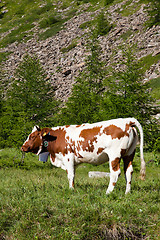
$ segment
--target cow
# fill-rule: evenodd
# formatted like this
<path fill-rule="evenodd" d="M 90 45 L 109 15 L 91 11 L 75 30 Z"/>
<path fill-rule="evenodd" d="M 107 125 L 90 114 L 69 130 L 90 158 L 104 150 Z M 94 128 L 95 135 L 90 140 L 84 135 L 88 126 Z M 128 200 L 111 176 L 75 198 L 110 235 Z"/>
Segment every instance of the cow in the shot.
<path fill-rule="evenodd" d="M 123 159 L 124 165 L 124 170 L 126 181 L 126 194 L 131 190 L 131 181 L 133 170 L 132 164 L 135 153 L 138 137 L 137 128 L 140 134 L 140 139 L 141 175 L 141 179 L 144 179 L 145 175 L 145 163 L 143 155 L 143 129 L 139 122 L 134 118 L 118 118 L 120 119 L 115 119 L 91 124 L 87 123 L 79 125 L 68 125 L 41 129 L 36 125 L 21 148 L 22 152 L 31 152 L 37 154 L 42 161 L 46 161 L 49 154 L 51 163 L 55 166 L 66 170 L 69 182 L 69 188 L 74 188 L 74 184 L 75 170 L 78 165 L 82 163 L 89 163 L 95 165 L 102 164 L 109 160 L 110 172 L 110 180 L 106 195 L 112 192 L 121 173 L 120 166 L 120 160 Z"/>

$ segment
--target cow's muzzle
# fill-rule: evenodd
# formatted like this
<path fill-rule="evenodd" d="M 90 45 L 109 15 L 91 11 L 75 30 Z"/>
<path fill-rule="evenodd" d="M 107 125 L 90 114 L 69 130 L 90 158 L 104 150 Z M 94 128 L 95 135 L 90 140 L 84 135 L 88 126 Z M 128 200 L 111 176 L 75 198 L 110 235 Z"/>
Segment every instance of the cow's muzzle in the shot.
<path fill-rule="evenodd" d="M 30 151 L 30 147 L 28 147 L 22 146 L 21 149 L 21 151 L 26 152 L 26 153 Z"/>

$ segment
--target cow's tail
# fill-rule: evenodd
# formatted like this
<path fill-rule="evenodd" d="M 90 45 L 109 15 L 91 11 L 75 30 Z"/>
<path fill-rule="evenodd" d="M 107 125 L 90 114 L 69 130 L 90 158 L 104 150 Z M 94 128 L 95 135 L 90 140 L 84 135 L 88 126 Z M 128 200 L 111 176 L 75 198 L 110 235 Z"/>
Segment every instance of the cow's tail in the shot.
<path fill-rule="evenodd" d="M 140 123 L 134 118 L 134 125 L 138 128 L 140 135 L 140 153 L 141 165 L 140 176 L 141 174 L 140 178 L 143 180 L 145 180 L 146 170 L 146 165 L 144 159 L 143 150 L 144 140 L 144 136 L 142 127 Z"/>

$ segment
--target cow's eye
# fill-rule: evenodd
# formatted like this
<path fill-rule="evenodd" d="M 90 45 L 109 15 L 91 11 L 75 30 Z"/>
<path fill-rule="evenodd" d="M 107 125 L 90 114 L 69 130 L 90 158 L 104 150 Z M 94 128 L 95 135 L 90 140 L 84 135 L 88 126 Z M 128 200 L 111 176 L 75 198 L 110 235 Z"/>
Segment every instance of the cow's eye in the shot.
<path fill-rule="evenodd" d="M 30 137 L 32 141 L 33 140 L 35 139 L 35 136 L 32 136 Z"/>

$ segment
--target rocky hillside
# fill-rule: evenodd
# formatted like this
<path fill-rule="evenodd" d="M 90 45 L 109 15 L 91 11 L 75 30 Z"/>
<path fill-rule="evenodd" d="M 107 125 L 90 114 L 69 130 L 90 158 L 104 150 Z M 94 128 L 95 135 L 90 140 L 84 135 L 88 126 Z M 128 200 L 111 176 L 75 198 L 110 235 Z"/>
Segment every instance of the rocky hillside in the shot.
<path fill-rule="evenodd" d="M 93 6 L 91 3 L 86 3 L 78 6 L 74 16 L 64 22 L 59 31 L 54 35 L 44 40 L 39 39 L 39 34 L 45 30 L 40 28 L 38 23 L 35 21 L 32 29 L 33 33 L 32 37 L 28 40 L 18 42 L 16 41 L 11 44 L 4 46 L 2 46 L 0 52 L 3 54 L 8 52 L 8 56 L 4 63 L 5 69 L 9 78 L 14 75 L 15 70 L 20 61 L 22 61 L 24 54 L 28 53 L 37 55 L 44 67 L 56 90 L 56 96 L 64 101 L 66 101 L 71 92 L 72 85 L 79 73 L 85 65 L 85 58 L 89 53 L 86 47 L 86 42 L 90 35 L 90 30 L 88 21 L 94 20 L 102 8 L 98 3 Z M 122 1 L 115 1 L 111 4 L 103 8 L 108 20 L 113 27 L 107 35 L 98 37 L 103 51 L 102 59 L 109 65 L 111 62 L 111 56 L 117 47 L 129 43 L 136 43 L 138 48 L 137 57 L 146 59 L 147 62 L 149 57 L 150 64 L 146 70 L 145 80 L 149 80 L 160 76 L 160 27 L 159 25 L 146 28 L 145 24 L 149 18 L 146 6 L 142 1 L 136 0 L 131 1 L 126 0 Z M 61 16 L 65 16 L 66 11 L 72 7 L 72 5 L 65 9 L 58 10 Z M 113 57 L 115 61 L 119 58 L 121 54 L 120 48 Z M 5 38 L 12 30 L 3 33 L 1 39 Z M 26 31 L 26 35 L 30 34 L 31 30 Z"/>

